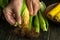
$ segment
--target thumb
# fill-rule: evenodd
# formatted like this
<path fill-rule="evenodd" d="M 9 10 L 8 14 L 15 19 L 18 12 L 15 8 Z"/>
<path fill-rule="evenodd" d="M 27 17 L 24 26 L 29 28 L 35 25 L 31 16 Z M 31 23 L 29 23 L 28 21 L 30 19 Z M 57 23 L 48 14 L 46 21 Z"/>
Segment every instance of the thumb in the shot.
<path fill-rule="evenodd" d="M 16 15 L 16 19 L 19 25 L 20 23 L 21 25 L 21 16 L 20 11 L 18 12 L 17 10 Z"/>

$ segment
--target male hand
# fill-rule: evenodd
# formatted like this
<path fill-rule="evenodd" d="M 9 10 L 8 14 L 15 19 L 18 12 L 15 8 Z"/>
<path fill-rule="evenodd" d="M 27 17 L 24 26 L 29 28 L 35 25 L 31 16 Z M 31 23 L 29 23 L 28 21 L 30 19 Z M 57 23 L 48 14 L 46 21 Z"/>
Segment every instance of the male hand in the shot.
<path fill-rule="evenodd" d="M 5 17 L 8 22 L 12 25 L 17 26 L 16 23 L 17 21 L 19 25 L 20 23 L 21 25 L 21 15 L 20 17 L 21 11 L 23 0 L 11 0 L 10 4 L 3 10 L 4 14 Z"/>
<path fill-rule="evenodd" d="M 37 15 L 37 13 L 40 8 L 40 1 L 38 0 L 26 0 L 27 6 L 30 12 L 30 15 L 34 15 L 33 16 Z"/>

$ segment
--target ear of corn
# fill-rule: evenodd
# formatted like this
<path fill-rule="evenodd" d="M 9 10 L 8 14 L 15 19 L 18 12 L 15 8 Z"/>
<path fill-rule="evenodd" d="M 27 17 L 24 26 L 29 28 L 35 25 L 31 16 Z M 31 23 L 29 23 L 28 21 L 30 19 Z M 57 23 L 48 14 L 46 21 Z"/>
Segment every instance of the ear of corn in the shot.
<path fill-rule="evenodd" d="M 46 23 L 44 18 L 43 17 L 41 13 L 41 12 L 40 10 L 38 14 L 39 18 L 39 22 L 41 26 L 41 28 L 43 31 L 47 31 Z"/>
<path fill-rule="evenodd" d="M 60 12 L 60 2 L 57 6 L 47 13 L 47 16 L 50 16 L 48 17 L 53 19 L 55 15 L 59 12 Z"/>
<path fill-rule="evenodd" d="M 22 26 L 30 30 L 31 30 L 32 26 L 32 22 L 33 16 L 31 16 L 29 15 L 29 11 L 26 5 L 26 2 L 23 0 L 23 4 L 21 14 L 23 21 Z"/>
<path fill-rule="evenodd" d="M 38 16 L 37 14 L 35 17 L 34 15 L 34 26 L 36 30 L 37 33 L 41 32 L 40 31 L 40 26 Z"/>
<path fill-rule="evenodd" d="M 47 31 L 46 29 L 47 32 L 49 25 L 48 21 L 44 16 L 46 27 Z"/>
<path fill-rule="evenodd" d="M 56 13 L 58 14 L 54 17 L 57 22 L 60 22 L 60 12 L 58 13 Z"/>
<path fill-rule="evenodd" d="M 39 11 L 38 16 L 37 14 L 34 18 L 34 28 L 37 30 L 35 31 L 39 33 L 40 31 L 40 26 L 43 31 L 47 31 L 47 29 L 48 24 L 47 20 L 44 19 L 41 13 L 42 12 L 44 12 L 44 11 L 46 7 L 44 3 L 42 1 L 40 5 L 41 5 L 41 12 Z M 32 27 L 33 20 L 32 22 L 33 19 L 33 16 L 31 16 L 29 15 L 29 11 L 26 5 L 26 4 L 25 0 L 23 0 L 23 3 L 21 11 L 21 15 L 20 15 L 22 18 L 22 22 L 21 26 L 24 28 L 26 28 L 30 30 L 32 30 L 33 25 Z M 2 0 L 0 0 L 1 2 L 0 6 L 1 4 L 4 9 L 5 6 L 4 5 L 6 4 L 2 5 Z M 8 0 L 6 2 L 7 5 L 8 1 Z M 24 30 L 23 28 L 22 30 Z"/>
<path fill-rule="evenodd" d="M 22 17 L 24 13 L 23 13 L 26 7 L 27 7 L 25 1 L 26 0 L 23 0 L 23 3 L 21 11 L 21 15 Z M 28 9 L 27 8 L 27 10 L 28 10 Z"/>
<path fill-rule="evenodd" d="M 22 22 L 23 26 L 23 27 L 28 28 L 29 28 L 29 12 L 27 8 L 28 7 L 26 7 L 23 12 L 23 17 L 22 15 L 23 24 Z"/>
<path fill-rule="evenodd" d="M 39 11 L 38 15 L 39 19 L 39 23 L 41 28 L 43 31 L 47 31 L 48 29 L 49 24 L 48 23 L 47 19 L 46 19 L 44 15 L 43 17 L 43 14 L 46 8 L 46 6 L 44 2 L 40 2 L 41 8 Z"/>

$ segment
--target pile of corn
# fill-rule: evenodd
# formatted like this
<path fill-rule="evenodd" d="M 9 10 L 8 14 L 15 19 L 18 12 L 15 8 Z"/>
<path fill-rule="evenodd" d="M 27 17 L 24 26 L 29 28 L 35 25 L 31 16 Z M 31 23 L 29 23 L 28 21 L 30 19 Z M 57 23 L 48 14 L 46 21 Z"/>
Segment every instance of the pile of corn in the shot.
<path fill-rule="evenodd" d="M 31 35 L 32 36 L 33 36 L 32 33 L 33 30 L 33 34 L 39 34 L 40 32 L 40 27 L 43 31 L 47 31 L 48 29 L 48 24 L 49 26 L 47 19 L 46 20 L 45 16 L 42 15 L 45 10 L 46 6 L 45 3 L 41 2 L 40 1 L 41 8 L 38 12 L 36 16 L 31 16 L 29 15 L 29 11 L 26 5 L 26 3 L 27 2 L 23 1 L 22 12 L 21 13 L 22 21 L 22 25 L 21 23 L 22 28 L 25 32 L 26 33 L 27 32 L 27 34 Z M 28 30 L 28 31 L 27 31 L 27 30 Z M 28 32 L 29 31 L 29 33 Z"/>
<path fill-rule="evenodd" d="M 60 3 L 59 3 L 47 13 L 47 17 L 48 17 L 54 21 L 60 22 Z"/>
<path fill-rule="evenodd" d="M 23 27 L 21 28 L 21 31 L 23 34 L 28 34 L 28 36 L 34 37 L 37 36 L 37 34 L 39 34 L 40 33 L 40 29 L 42 29 L 43 31 L 47 31 L 48 30 L 48 26 L 49 25 L 48 22 L 45 17 L 42 15 L 46 8 L 46 6 L 45 3 L 42 2 L 40 2 L 40 7 L 42 8 L 38 12 L 36 16 L 31 16 L 29 15 L 29 11 L 28 8 L 27 8 L 25 0 L 23 0 L 23 5 L 22 4 L 21 15 L 20 15 L 22 17 L 22 24 L 18 27 L 19 28 L 20 26 Z M 2 8 L 5 8 L 5 7 L 8 4 L 8 0 L 5 0 L 4 3 L 3 2 L 2 0 L 0 0 L 0 5 Z M 4 4 L 6 2 L 6 4 Z M 17 25 L 19 25 L 18 23 Z M 4 5 L 3 5 L 4 4 Z"/>

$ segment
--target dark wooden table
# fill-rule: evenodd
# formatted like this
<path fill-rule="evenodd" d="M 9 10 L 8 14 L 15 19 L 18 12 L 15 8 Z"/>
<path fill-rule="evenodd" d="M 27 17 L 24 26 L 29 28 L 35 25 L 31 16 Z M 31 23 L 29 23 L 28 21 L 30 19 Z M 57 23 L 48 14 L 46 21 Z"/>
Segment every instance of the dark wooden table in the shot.
<path fill-rule="evenodd" d="M 41 31 L 40 36 L 39 35 L 38 39 L 33 39 L 36 40 L 60 40 L 60 24 L 57 24 L 49 20 L 49 25 L 50 23 L 49 28 L 50 29 L 46 32 Z M 13 34 L 10 34 L 9 30 L 10 31 L 14 28 L 12 27 L 11 29 L 10 25 L 5 21 L 7 20 L 3 20 L 5 19 L 2 17 L 0 19 L 0 40 L 30 40 L 26 38 L 20 38 Z M 56 2 L 60 2 L 60 0 L 43 0 L 46 4 L 47 6 L 51 4 Z M 3 19 L 2 19 L 2 18 L 3 18 Z"/>

